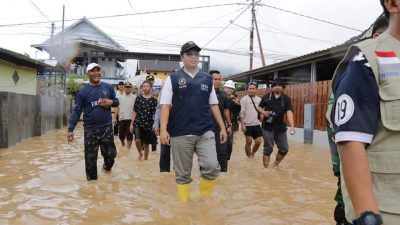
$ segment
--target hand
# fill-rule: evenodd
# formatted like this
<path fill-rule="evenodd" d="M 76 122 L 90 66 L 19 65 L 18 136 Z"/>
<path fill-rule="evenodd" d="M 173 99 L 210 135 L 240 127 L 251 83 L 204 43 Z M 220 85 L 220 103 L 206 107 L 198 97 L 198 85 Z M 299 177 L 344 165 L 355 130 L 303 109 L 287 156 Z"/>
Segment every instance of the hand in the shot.
<path fill-rule="evenodd" d="M 103 107 L 107 108 L 111 107 L 112 103 L 113 103 L 112 100 L 103 98 L 100 98 L 98 101 L 100 106 Z"/>
<path fill-rule="evenodd" d="M 241 124 L 241 129 L 244 134 L 246 131 L 246 126 L 242 125 Z"/>
<path fill-rule="evenodd" d="M 290 130 L 290 134 L 293 135 L 296 133 L 296 129 L 293 127 L 291 127 Z"/>
<path fill-rule="evenodd" d="M 166 131 L 168 130 L 161 130 L 160 133 L 160 140 L 161 144 L 168 145 L 170 145 L 170 136 L 168 132 Z"/>
<path fill-rule="evenodd" d="M 266 118 L 269 117 L 270 113 L 270 111 L 263 111 L 263 113 L 262 113 Z"/>
<path fill-rule="evenodd" d="M 117 122 L 116 119 L 113 118 L 112 121 L 112 125 L 115 126 L 116 126 Z"/>
<path fill-rule="evenodd" d="M 232 126 L 229 126 L 226 130 L 227 132 L 228 137 L 232 132 Z"/>
<path fill-rule="evenodd" d="M 133 132 L 134 130 L 134 126 L 131 122 L 130 128 L 129 129 L 131 133 L 135 133 Z"/>
<path fill-rule="evenodd" d="M 153 132 L 157 135 L 155 136 L 158 136 L 160 135 L 160 129 L 158 127 L 154 127 L 156 128 L 153 128 Z"/>
<path fill-rule="evenodd" d="M 72 143 L 74 139 L 74 133 L 72 132 L 68 132 L 67 134 L 67 138 L 68 144 Z"/>
<path fill-rule="evenodd" d="M 224 129 L 220 131 L 220 143 L 222 144 L 226 143 L 227 139 L 227 133 L 225 129 Z"/>

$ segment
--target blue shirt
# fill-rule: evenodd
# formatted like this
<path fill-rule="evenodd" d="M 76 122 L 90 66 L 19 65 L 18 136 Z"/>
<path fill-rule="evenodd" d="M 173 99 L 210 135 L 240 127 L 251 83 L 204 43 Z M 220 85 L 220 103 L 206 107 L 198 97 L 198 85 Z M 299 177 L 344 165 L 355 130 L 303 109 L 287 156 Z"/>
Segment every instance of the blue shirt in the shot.
<path fill-rule="evenodd" d="M 361 51 L 352 57 L 344 71 L 334 80 L 333 91 L 335 98 L 335 103 L 332 108 L 331 120 L 333 124 L 336 142 L 347 141 L 356 141 L 366 143 L 371 143 L 376 131 L 378 123 L 380 119 L 380 99 L 378 86 L 374 75 L 369 65 L 367 60 Z"/>
<path fill-rule="evenodd" d="M 98 86 L 93 86 L 86 84 L 83 88 L 79 90 L 75 99 L 75 105 L 69 121 L 68 132 L 72 132 L 74 129 L 79 119 L 83 110 L 83 116 L 84 126 L 85 130 L 91 130 L 104 128 L 112 125 L 111 108 L 107 108 L 99 106 L 98 100 L 101 98 L 111 99 L 113 102 L 112 107 L 116 107 L 119 105 L 119 101 L 116 97 L 115 91 L 111 85 L 107 83 L 101 82 Z"/>

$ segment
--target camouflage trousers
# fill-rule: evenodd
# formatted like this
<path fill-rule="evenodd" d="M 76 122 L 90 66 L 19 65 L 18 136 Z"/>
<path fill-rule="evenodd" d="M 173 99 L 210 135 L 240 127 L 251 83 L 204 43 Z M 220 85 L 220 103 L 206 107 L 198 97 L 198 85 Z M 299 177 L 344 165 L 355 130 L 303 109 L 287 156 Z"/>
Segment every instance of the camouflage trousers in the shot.
<path fill-rule="evenodd" d="M 87 180 L 97 180 L 97 166 L 98 150 L 100 146 L 102 157 L 103 155 L 104 161 L 103 168 L 108 171 L 110 171 L 114 163 L 114 160 L 116 156 L 116 147 L 114 142 L 113 131 L 112 127 L 108 127 L 106 128 L 90 130 L 85 130 L 84 135 L 84 141 L 85 163 L 85 167 Z"/>

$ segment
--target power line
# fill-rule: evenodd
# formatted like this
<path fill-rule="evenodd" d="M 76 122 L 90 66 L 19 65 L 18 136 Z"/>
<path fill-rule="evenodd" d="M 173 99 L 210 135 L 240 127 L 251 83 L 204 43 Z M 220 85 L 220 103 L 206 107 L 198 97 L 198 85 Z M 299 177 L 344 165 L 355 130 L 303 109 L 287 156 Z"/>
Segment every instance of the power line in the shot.
<path fill-rule="evenodd" d="M 236 5 L 240 5 L 244 3 L 225 3 L 227 4 L 222 4 L 210 5 L 202 6 L 190 7 L 173 9 L 161 10 L 150 11 L 144 12 L 132 13 L 124 14 L 120 14 L 104 16 L 89 17 L 86 19 L 97 19 L 112 18 L 130 16 L 145 15 L 162 13 L 189 10 L 201 9 L 217 7 L 229 6 Z M 38 24 L 48 23 L 48 21 L 44 22 L 45 21 L 39 21 L 37 22 L 27 22 L 23 23 L 5 24 L 0 24 L 0 27 L 13 26 L 29 25 Z M 80 18 L 78 19 L 69 19 L 64 21 L 76 21 L 82 19 Z M 60 22 L 63 20 L 57 20 L 53 22 Z"/>
<path fill-rule="evenodd" d="M 33 5 L 40 13 L 49 23 L 50 21 L 47 17 L 40 9 L 34 2 L 35 1 L 31 0 L 30 1 Z"/>
<path fill-rule="evenodd" d="M 235 9 L 235 10 L 224 15 L 218 17 L 197 25 L 189 27 L 186 29 L 180 30 L 182 31 L 174 32 L 173 34 L 165 36 L 159 39 L 171 38 L 172 37 L 180 34 L 190 30 L 193 29 L 194 29 L 202 25 L 210 23 L 215 22 L 227 16 L 242 10 L 245 7 L 243 7 L 239 9 Z M 221 26 L 220 28 L 222 28 Z"/>
<path fill-rule="evenodd" d="M 252 5 L 248 5 L 239 15 L 229 22 L 227 26 L 226 26 L 211 39 L 202 47 L 206 47 L 209 44 L 214 40 L 224 31 L 237 19 L 245 12 L 247 11 L 247 9 Z"/>
<path fill-rule="evenodd" d="M 268 7 L 270 8 L 281 11 L 292 14 L 303 17 L 314 20 L 325 23 L 336 26 L 352 30 L 354 31 L 363 32 L 363 31 L 358 29 L 347 26 L 332 22 L 326 20 L 320 19 L 310 16 L 295 12 L 287 10 L 277 7 L 265 4 L 260 4 L 258 5 Z"/>

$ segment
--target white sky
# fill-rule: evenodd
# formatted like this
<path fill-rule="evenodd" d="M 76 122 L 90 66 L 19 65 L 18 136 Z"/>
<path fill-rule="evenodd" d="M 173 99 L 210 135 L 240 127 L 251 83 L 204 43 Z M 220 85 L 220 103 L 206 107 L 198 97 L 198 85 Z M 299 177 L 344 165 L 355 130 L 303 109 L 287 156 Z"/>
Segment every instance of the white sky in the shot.
<path fill-rule="evenodd" d="M 202 54 L 211 55 L 211 69 L 219 69 L 226 74 L 231 74 L 248 70 L 249 66 L 249 57 L 242 54 L 248 54 L 249 44 L 249 31 L 245 29 L 250 27 L 251 10 L 247 10 L 239 17 L 238 16 L 247 6 L 238 5 L 152 14 L 118 17 L 102 19 L 90 19 L 91 17 L 133 13 L 230 3 L 250 3 L 245 0 L 205 0 L 199 1 L 185 0 L 47 0 L 15 0 L 1 2 L 0 12 L 0 47 L 22 53 L 27 53 L 33 58 L 44 58 L 48 56 L 29 46 L 43 42 L 50 37 L 51 22 L 56 20 L 56 32 L 61 31 L 62 5 L 66 6 L 66 19 L 78 19 L 85 16 L 115 40 L 131 51 L 140 52 L 146 52 L 179 53 L 179 47 L 174 47 L 173 43 L 179 46 L 189 40 L 193 40 L 201 47 L 233 52 L 241 55 L 203 50 Z M 256 10 L 262 44 L 268 65 L 288 56 L 297 56 L 323 49 L 339 44 L 360 33 L 360 32 L 331 25 L 284 12 L 264 6 L 259 6 Z M 380 14 L 382 10 L 378 0 L 330 0 L 262 0 L 261 3 L 361 30 L 367 29 Z M 49 21 L 48 23 L 22 26 L 1 26 L 5 24 L 10 24 L 43 21 Z M 259 56 L 254 59 L 256 68 L 261 66 L 261 60 Z M 212 39 L 237 17 L 238 18 L 218 36 Z M 256 39 L 254 43 L 256 54 L 258 54 L 258 43 Z M 35 8 L 34 3 L 43 12 L 44 16 Z M 69 25 L 76 21 L 67 21 L 65 25 Z M 294 37 L 293 34 L 309 38 Z"/>

